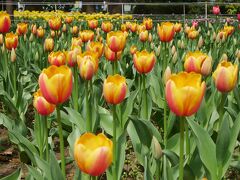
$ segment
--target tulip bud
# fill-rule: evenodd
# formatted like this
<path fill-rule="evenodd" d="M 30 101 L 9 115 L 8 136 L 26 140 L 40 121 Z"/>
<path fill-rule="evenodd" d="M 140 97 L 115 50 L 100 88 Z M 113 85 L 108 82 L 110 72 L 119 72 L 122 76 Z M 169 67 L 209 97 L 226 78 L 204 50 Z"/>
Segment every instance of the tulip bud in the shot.
<path fill-rule="evenodd" d="M 233 44 L 236 45 L 237 43 L 237 41 L 235 37 L 233 40 Z"/>
<path fill-rule="evenodd" d="M 39 55 L 38 51 L 37 51 L 34 57 L 34 60 L 37 61 L 39 60 Z"/>
<path fill-rule="evenodd" d="M 212 40 L 216 40 L 216 36 L 217 36 L 215 32 L 214 31 L 212 38 Z"/>
<path fill-rule="evenodd" d="M 198 43 L 198 48 L 201 48 L 202 47 L 204 42 L 202 36 L 200 36 Z"/>
<path fill-rule="evenodd" d="M 207 35 L 210 36 L 211 35 L 209 30 L 208 29 Z"/>
<path fill-rule="evenodd" d="M 153 146 L 153 155 L 155 159 L 160 159 L 162 156 L 162 149 L 160 144 L 155 136 L 154 135 L 152 140 Z"/>
<path fill-rule="evenodd" d="M 152 50 L 153 48 L 154 50 L 154 43 L 152 43 L 150 45 Z"/>
<path fill-rule="evenodd" d="M 226 40 L 226 36 L 223 36 L 222 38 L 222 42 L 225 42 Z"/>
<path fill-rule="evenodd" d="M 32 42 L 33 40 L 34 34 L 33 36 L 32 32 L 29 38 L 29 41 Z"/>
<path fill-rule="evenodd" d="M 227 61 L 228 59 L 228 57 L 226 53 L 224 53 L 221 58 L 222 62 L 223 60 Z"/>
<path fill-rule="evenodd" d="M 25 33 L 24 35 L 24 41 L 28 40 L 27 39 L 27 37 Z"/>
<path fill-rule="evenodd" d="M 149 33 L 148 40 L 150 42 L 152 42 L 152 35 L 153 34 Z"/>
<path fill-rule="evenodd" d="M 175 64 L 177 60 L 178 56 L 177 51 L 176 51 L 173 56 L 172 58 L 172 62 Z"/>
<path fill-rule="evenodd" d="M 0 34 L 0 45 L 4 44 L 3 43 L 3 34 Z"/>
<path fill-rule="evenodd" d="M 67 31 L 67 27 L 65 23 L 62 28 L 62 32 L 66 32 Z"/>
<path fill-rule="evenodd" d="M 160 54 L 161 46 L 159 45 L 156 51 L 156 56 L 159 56 Z"/>
<path fill-rule="evenodd" d="M 176 49 L 174 45 L 173 45 L 171 49 L 172 56 L 173 54 L 174 56 L 174 54 L 176 51 Z"/>
<path fill-rule="evenodd" d="M 185 47 L 184 41 L 182 39 L 181 44 L 181 48 L 184 49 Z"/>
<path fill-rule="evenodd" d="M 12 48 L 11 53 L 11 62 L 15 62 L 16 58 L 16 55 L 15 50 L 16 49 Z"/>
<path fill-rule="evenodd" d="M 171 70 L 169 66 L 167 66 L 167 68 L 165 70 L 163 77 L 164 82 L 166 85 L 166 81 L 167 82 L 171 75 Z"/>
<path fill-rule="evenodd" d="M 216 38 L 216 42 L 219 43 L 221 39 L 219 33 Z"/>
<path fill-rule="evenodd" d="M 240 50 L 237 50 L 236 55 L 239 60 L 240 60 Z"/>
<path fill-rule="evenodd" d="M 209 75 L 211 73 L 212 67 L 212 57 L 207 57 L 205 61 L 203 63 L 201 69 L 201 74 L 205 76 Z"/>
<path fill-rule="evenodd" d="M 177 47 L 180 48 L 181 48 L 181 40 L 178 40 L 177 43 Z"/>
<path fill-rule="evenodd" d="M 5 51 L 5 45 L 3 44 L 1 49 L 3 54 Z"/>

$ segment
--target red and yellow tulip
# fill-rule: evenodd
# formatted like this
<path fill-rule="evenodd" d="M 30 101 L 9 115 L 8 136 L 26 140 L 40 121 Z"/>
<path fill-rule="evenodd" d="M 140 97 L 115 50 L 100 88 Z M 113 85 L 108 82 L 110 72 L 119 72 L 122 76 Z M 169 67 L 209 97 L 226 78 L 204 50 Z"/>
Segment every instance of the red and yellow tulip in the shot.
<path fill-rule="evenodd" d="M 92 41 L 94 37 L 94 32 L 90 30 L 84 30 L 79 33 L 79 34 L 82 40 L 82 42 L 85 42 Z"/>
<path fill-rule="evenodd" d="M 101 133 L 97 135 L 95 135 L 91 133 L 86 133 L 81 136 L 75 141 L 74 150 L 74 158 L 80 170 L 92 176 L 98 176 L 104 173 L 108 167 L 109 167 L 112 162 L 113 156 L 113 145 L 112 141 L 108 139 L 105 135 Z"/>
<path fill-rule="evenodd" d="M 34 93 L 33 105 L 37 111 L 40 115 L 46 116 L 52 113 L 55 109 L 55 105 L 50 103 L 44 98 L 40 89 L 38 89 L 38 91 Z"/>
<path fill-rule="evenodd" d="M 88 25 L 90 29 L 94 29 L 97 28 L 98 24 L 98 20 L 94 19 L 90 20 L 88 20 Z"/>
<path fill-rule="evenodd" d="M 144 18 L 143 20 L 143 24 L 144 24 L 147 30 L 151 30 L 153 26 L 153 23 L 151 18 Z"/>
<path fill-rule="evenodd" d="M 126 81 L 125 77 L 121 76 L 118 74 L 112 76 L 110 75 L 106 78 L 103 85 L 103 94 L 105 99 L 108 103 L 116 105 L 117 104 L 121 103 L 124 99 L 126 95 L 127 89 Z"/>
<path fill-rule="evenodd" d="M 156 57 L 154 53 L 152 52 L 149 53 L 148 51 L 144 50 L 142 51 L 137 51 L 133 56 L 134 67 L 135 67 L 137 71 L 141 74 L 149 73 L 153 68 L 153 65 L 154 67 L 156 61 Z"/>
<path fill-rule="evenodd" d="M 210 57 L 206 54 L 199 51 L 194 51 L 196 52 L 190 52 L 186 54 L 185 58 L 184 67 L 186 72 L 194 72 L 199 73 L 203 75 L 207 75 L 210 74 L 212 67 L 212 58 Z"/>
<path fill-rule="evenodd" d="M 17 27 L 16 33 L 19 35 L 23 35 L 27 33 L 28 29 L 28 25 L 29 24 L 25 23 L 21 22 L 23 23 L 19 23 L 18 22 Z"/>
<path fill-rule="evenodd" d="M 216 88 L 221 92 L 229 92 L 236 86 L 238 75 L 238 66 L 237 64 L 233 65 L 232 63 L 225 60 L 218 64 L 217 68 L 214 72 L 213 74 L 213 78 L 215 83 Z"/>
<path fill-rule="evenodd" d="M 50 52 L 54 49 L 54 40 L 51 38 L 46 38 L 44 42 L 44 50 Z"/>
<path fill-rule="evenodd" d="M 51 65 L 60 66 L 65 65 L 66 61 L 66 57 L 64 53 L 60 51 L 56 51 L 55 53 L 54 51 L 52 52 L 48 55 L 48 61 Z"/>
<path fill-rule="evenodd" d="M 43 70 L 39 77 L 39 83 L 40 89 L 44 98 L 50 103 L 57 105 L 62 103 L 66 101 L 70 96 L 72 91 L 72 72 L 70 68 L 64 65 L 59 67 L 55 66 L 56 65 L 52 65 L 47 68 L 48 69 L 43 69 Z"/>
<path fill-rule="evenodd" d="M 161 41 L 164 42 L 170 42 L 173 38 L 175 33 L 174 24 L 169 22 L 163 22 L 163 24 L 162 22 L 160 26 L 159 23 L 157 27 L 158 31 L 158 35 Z"/>
<path fill-rule="evenodd" d="M 193 40 L 194 39 L 199 35 L 199 33 L 196 29 L 195 31 L 195 28 L 190 28 L 190 30 L 188 32 L 188 38 Z"/>
<path fill-rule="evenodd" d="M 98 58 L 96 54 L 93 52 L 87 51 L 77 57 L 77 61 L 80 73 L 80 75 L 83 79 L 87 80 L 91 80 L 93 76 L 97 71 L 98 69 Z"/>
<path fill-rule="evenodd" d="M 56 31 L 60 29 L 62 24 L 62 22 L 61 18 L 57 17 L 52 17 L 54 18 L 50 18 L 48 21 L 48 25 L 49 24 L 51 30 Z"/>
<path fill-rule="evenodd" d="M 116 53 L 111 50 L 107 45 L 105 45 L 104 50 L 104 54 L 105 56 L 108 61 L 116 61 L 120 59 L 122 52 L 123 51 L 120 51 Z"/>
<path fill-rule="evenodd" d="M 40 26 L 37 30 L 37 37 L 39 38 L 43 38 L 45 34 L 45 30 Z"/>
<path fill-rule="evenodd" d="M 166 98 L 167 102 L 171 111 L 175 113 L 178 116 L 190 116 L 197 112 L 200 106 L 205 93 L 206 86 L 205 82 L 202 82 L 201 77 L 201 75 L 193 72 L 189 73 L 185 72 L 181 72 L 177 74 L 172 74 L 166 84 L 166 90 L 165 88 Z"/>
<path fill-rule="evenodd" d="M 176 33 L 181 31 L 182 27 L 182 24 L 180 23 L 175 23 L 174 25 L 174 29 Z"/>
<path fill-rule="evenodd" d="M 107 33 L 111 31 L 113 27 L 112 23 L 109 21 L 105 21 L 104 23 L 103 21 L 101 27 L 104 32 Z"/>
<path fill-rule="evenodd" d="M 121 31 L 112 31 L 107 34 L 107 38 L 106 40 L 108 47 L 112 50 L 110 51 L 117 52 L 122 51 L 124 49 L 126 42 L 126 37 L 125 33 L 124 33 Z"/>
<path fill-rule="evenodd" d="M 146 30 L 139 32 L 139 40 L 142 42 L 144 42 L 148 40 L 148 31 Z"/>
<path fill-rule="evenodd" d="M 9 14 L 5 12 L 0 12 L 0 33 L 5 33 L 9 32 L 11 25 L 11 20 Z"/>
<path fill-rule="evenodd" d="M 6 47 L 8 50 L 12 50 L 13 49 L 11 48 L 16 49 L 18 45 L 18 35 L 14 34 L 11 32 L 12 33 L 7 33 L 5 37 L 5 43 Z"/>
<path fill-rule="evenodd" d="M 137 47 L 134 45 L 133 44 L 130 48 L 130 52 L 133 56 L 137 51 Z"/>
<path fill-rule="evenodd" d="M 102 56 L 103 52 L 103 47 L 104 47 L 102 43 L 100 42 L 92 42 L 94 41 L 88 43 L 86 49 L 88 50 L 86 51 L 91 51 L 97 54 L 97 57 L 100 58 Z"/>

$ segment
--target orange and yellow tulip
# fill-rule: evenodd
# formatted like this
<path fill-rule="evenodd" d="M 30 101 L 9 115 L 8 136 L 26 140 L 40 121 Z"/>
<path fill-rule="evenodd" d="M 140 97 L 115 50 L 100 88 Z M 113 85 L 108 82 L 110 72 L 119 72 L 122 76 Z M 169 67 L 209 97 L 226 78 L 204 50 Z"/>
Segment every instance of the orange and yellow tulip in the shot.
<path fill-rule="evenodd" d="M 199 73 L 203 75 L 209 75 L 211 71 L 212 67 L 212 58 L 210 57 L 206 54 L 199 51 L 194 51 L 196 52 L 190 52 L 186 54 L 185 58 L 184 67 L 186 72 L 194 72 Z"/>
<path fill-rule="evenodd" d="M 109 167 L 112 162 L 113 158 L 113 144 L 111 140 L 109 139 L 102 133 L 95 135 L 91 133 L 86 133 L 81 136 L 75 141 L 74 150 L 74 158 L 80 170 L 92 176 L 98 176 L 104 173 L 108 167 Z"/>
<path fill-rule="evenodd" d="M 55 51 L 57 52 L 52 51 L 48 56 L 48 61 L 51 65 L 60 66 L 65 65 L 66 61 L 66 57 L 64 53 L 60 51 Z"/>
<path fill-rule="evenodd" d="M 137 71 L 141 74 L 149 73 L 153 68 L 153 65 L 154 67 L 156 61 L 156 57 L 154 53 L 153 52 L 149 53 L 148 51 L 144 50 L 142 51 L 137 51 L 133 56 L 134 67 L 135 67 Z"/>
<path fill-rule="evenodd" d="M 80 75 L 83 79 L 87 80 L 91 80 L 93 76 L 97 71 L 98 69 L 98 58 L 96 54 L 93 52 L 87 51 L 77 57 L 77 61 L 80 73 Z"/>
<path fill-rule="evenodd" d="M 126 24 L 121 24 L 121 31 L 123 32 L 127 31 L 127 27 Z"/>
<path fill-rule="evenodd" d="M 37 30 L 37 37 L 39 38 L 43 38 L 45 34 L 45 30 L 40 26 Z"/>
<path fill-rule="evenodd" d="M 72 29 L 72 34 L 75 35 L 78 33 L 78 26 L 73 26 Z"/>
<path fill-rule="evenodd" d="M 64 65 L 59 67 L 55 66 L 56 65 L 52 65 L 47 68 L 48 69 L 43 69 L 43 70 L 39 77 L 39 83 L 40 89 L 44 98 L 50 103 L 57 105 L 62 103 L 66 101 L 70 96 L 72 91 L 72 72 L 70 68 Z"/>
<path fill-rule="evenodd" d="M 73 16 L 67 16 L 66 18 L 65 16 L 65 21 L 67 24 L 71 24 L 73 22 L 74 18 Z"/>
<path fill-rule="evenodd" d="M 175 32 L 174 28 L 174 24 L 169 22 L 163 22 L 163 24 L 162 22 L 160 26 L 159 23 L 157 27 L 158 31 L 158 35 L 161 41 L 164 42 L 169 42 L 173 39 Z"/>
<path fill-rule="evenodd" d="M 201 80 L 201 75 L 193 72 L 189 73 L 185 72 L 181 72 L 177 74 L 172 74 L 166 84 L 165 92 L 166 94 L 166 99 L 170 109 L 173 112 L 178 116 L 190 116 L 197 112 L 200 106 L 205 93 L 206 86 L 205 82 Z"/>
<path fill-rule="evenodd" d="M 120 59 L 122 52 L 123 51 L 120 51 L 116 53 L 111 50 L 107 45 L 105 45 L 104 50 L 104 54 L 105 56 L 108 61 L 116 61 Z"/>
<path fill-rule="evenodd" d="M 79 33 L 83 43 L 84 42 L 92 41 L 94 37 L 94 32 L 90 30 L 84 30 Z"/>
<path fill-rule="evenodd" d="M 134 45 L 133 44 L 130 48 L 130 52 L 133 56 L 137 51 L 137 47 Z"/>
<path fill-rule="evenodd" d="M 175 23 L 174 25 L 174 29 L 176 33 L 181 31 L 182 27 L 182 24 L 180 23 Z"/>
<path fill-rule="evenodd" d="M 28 24 L 26 23 L 18 23 L 17 26 L 17 30 L 16 31 L 18 35 L 23 35 L 27 33 L 28 28 Z"/>
<path fill-rule="evenodd" d="M 130 23 L 129 28 L 131 31 L 132 32 L 134 33 L 135 32 L 138 30 L 138 24 L 136 23 Z"/>
<path fill-rule="evenodd" d="M 148 40 L 148 31 L 146 30 L 139 32 L 139 40 L 142 42 L 144 42 Z"/>
<path fill-rule="evenodd" d="M 111 31 L 113 27 L 112 23 L 109 21 L 105 21 L 104 23 L 103 21 L 101 27 L 104 32 L 107 33 Z"/>
<path fill-rule="evenodd" d="M 11 20 L 9 14 L 5 12 L 0 12 L 0 33 L 6 33 L 10 30 L 11 24 Z"/>
<path fill-rule="evenodd" d="M 46 116 L 52 113 L 55 109 L 55 105 L 50 103 L 44 98 L 40 89 L 38 89 L 38 91 L 34 93 L 34 96 L 33 105 L 37 111 L 40 115 Z"/>
<path fill-rule="evenodd" d="M 228 36 L 232 34 L 234 31 L 234 26 L 224 26 L 223 32 L 224 30 L 226 32 Z"/>
<path fill-rule="evenodd" d="M 144 18 L 143 20 L 143 24 L 144 24 L 147 30 L 151 30 L 153 26 L 153 24 L 152 19 L 148 18 Z"/>
<path fill-rule="evenodd" d="M 51 38 L 46 38 L 44 42 L 44 50 L 48 52 L 51 52 L 54 48 L 54 40 Z"/>
<path fill-rule="evenodd" d="M 31 30 L 32 34 L 36 35 L 37 31 L 37 27 L 36 24 L 32 24 L 31 26 Z"/>
<path fill-rule="evenodd" d="M 90 29 L 94 29 L 98 27 L 98 20 L 94 19 L 90 20 L 88 20 L 88 26 Z"/>
<path fill-rule="evenodd" d="M 68 66 L 73 67 L 76 65 L 77 59 L 77 55 L 74 50 L 69 50 L 71 51 L 66 51 L 64 52 L 66 57 L 66 61 L 68 65 Z"/>
<path fill-rule="evenodd" d="M 118 74 L 114 75 L 109 75 L 105 80 L 103 86 L 103 94 L 105 99 L 108 103 L 116 105 L 117 104 L 121 103 L 124 99 L 126 95 L 127 89 L 126 81 L 125 77 L 121 76 Z"/>
<path fill-rule="evenodd" d="M 51 30 L 56 31 L 60 29 L 62 24 L 61 18 L 57 17 L 52 17 L 54 18 L 50 18 L 48 21 L 48 25 L 49 24 Z"/>
<path fill-rule="evenodd" d="M 110 51 L 117 52 L 122 51 L 124 49 L 126 42 L 126 37 L 125 33 L 124 33 L 121 31 L 112 31 L 107 34 L 107 38 L 106 40 L 108 47 L 112 50 Z"/>
<path fill-rule="evenodd" d="M 11 32 L 12 33 L 7 33 L 5 37 L 5 43 L 6 47 L 8 50 L 12 50 L 13 47 L 13 49 L 17 48 L 18 44 L 18 35 L 14 34 Z"/>
<path fill-rule="evenodd" d="M 72 40 L 71 44 L 72 42 L 72 47 L 79 46 L 83 45 L 82 44 L 82 40 L 81 37 L 73 37 Z M 71 49 L 72 49 L 72 48 L 71 47 Z"/>
<path fill-rule="evenodd" d="M 195 31 L 195 28 L 191 28 L 188 32 L 188 38 L 193 40 L 194 39 L 199 35 L 199 33 L 196 29 Z"/>
<path fill-rule="evenodd" d="M 103 52 L 103 47 L 104 47 L 102 43 L 100 42 L 92 42 L 94 41 L 88 43 L 86 49 L 88 50 L 86 51 L 91 51 L 97 54 L 97 57 L 100 58 L 102 56 Z"/>
<path fill-rule="evenodd" d="M 216 88 L 221 92 L 229 92 L 236 86 L 238 75 L 238 66 L 237 64 L 233 65 L 232 63 L 225 60 L 218 64 L 217 68 L 214 72 L 213 74 L 213 78 L 215 83 Z"/>

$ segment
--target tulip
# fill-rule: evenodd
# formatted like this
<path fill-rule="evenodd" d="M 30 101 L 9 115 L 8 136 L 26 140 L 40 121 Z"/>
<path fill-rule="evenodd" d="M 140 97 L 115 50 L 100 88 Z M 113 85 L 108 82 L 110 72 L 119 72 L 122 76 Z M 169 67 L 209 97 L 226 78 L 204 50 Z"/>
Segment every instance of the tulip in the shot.
<path fill-rule="evenodd" d="M 240 21 L 240 13 L 238 13 L 237 16 L 238 21 Z"/>
<path fill-rule="evenodd" d="M 96 54 L 93 52 L 87 51 L 77 57 L 77 61 L 80 73 L 80 76 L 85 80 L 91 80 L 94 74 L 97 72 L 98 68 L 98 58 Z"/>
<path fill-rule="evenodd" d="M 122 51 L 120 51 L 116 53 L 112 51 L 111 50 L 107 45 L 104 47 L 104 54 L 107 60 L 112 61 L 116 61 L 120 59 Z"/>
<path fill-rule="evenodd" d="M 15 62 L 16 60 L 16 53 L 14 47 L 11 52 L 11 59 L 10 57 L 11 61 L 11 62 Z"/>
<path fill-rule="evenodd" d="M 113 27 L 112 23 L 109 21 L 105 21 L 104 23 L 103 21 L 101 27 L 104 32 L 107 33 L 111 31 Z"/>
<path fill-rule="evenodd" d="M 190 29 L 188 32 L 188 38 L 193 40 L 194 39 L 199 35 L 199 32 L 198 31 L 194 29 Z"/>
<path fill-rule="evenodd" d="M 67 31 L 67 27 L 66 24 L 63 24 L 62 28 L 62 32 L 66 32 Z"/>
<path fill-rule="evenodd" d="M 115 52 L 115 53 L 123 50 L 125 46 L 126 42 L 126 35 L 121 31 L 112 31 L 107 34 L 107 38 L 106 41 L 108 46 L 111 50 L 111 51 Z"/>
<path fill-rule="evenodd" d="M 153 24 L 152 19 L 148 18 L 144 18 L 143 20 L 143 24 L 144 24 L 147 30 L 151 30 L 153 26 Z"/>
<path fill-rule="evenodd" d="M 16 31 L 18 35 L 22 35 L 26 34 L 28 29 L 27 30 L 28 24 L 26 23 L 18 23 L 17 26 L 17 30 Z"/>
<path fill-rule="evenodd" d="M 156 56 L 155 55 L 153 52 L 150 53 L 145 50 L 141 51 L 142 52 L 137 51 L 133 56 L 133 58 L 134 66 L 139 73 L 142 74 L 148 73 L 152 70 L 154 65 L 155 65 L 156 60 Z"/>
<path fill-rule="evenodd" d="M 198 26 L 198 21 L 194 20 L 193 22 L 192 20 L 192 26 L 193 28 L 197 28 Z"/>
<path fill-rule="evenodd" d="M 238 65 L 236 64 L 234 65 L 230 62 L 224 60 L 219 63 L 216 70 L 215 70 L 213 74 L 213 78 L 215 83 L 216 88 L 221 92 L 229 92 L 236 86 L 238 75 Z"/>
<path fill-rule="evenodd" d="M 75 17 L 69 16 L 68 15 L 65 19 L 65 21 L 67 24 L 71 24 L 73 22 L 74 18 Z"/>
<path fill-rule="evenodd" d="M 72 40 L 72 47 L 79 46 L 83 45 L 82 44 L 82 40 L 81 37 L 73 37 Z M 72 48 L 71 47 L 71 49 L 72 49 Z"/>
<path fill-rule="evenodd" d="M 123 32 L 127 31 L 127 27 L 126 24 L 121 24 L 121 31 Z"/>
<path fill-rule="evenodd" d="M 32 24 L 31 26 L 31 30 L 32 34 L 36 35 L 37 31 L 37 27 L 36 24 Z"/>
<path fill-rule="evenodd" d="M 212 58 L 210 57 L 206 54 L 199 51 L 194 51 L 196 52 L 190 52 L 186 54 L 185 58 L 184 67 L 186 72 L 192 72 L 201 73 L 203 75 L 207 75 L 211 72 L 212 64 Z"/>
<path fill-rule="evenodd" d="M 234 27 L 232 26 L 224 26 L 224 27 L 223 31 L 227 31 L 226 32 L 228 36 L 232 34 L 234 31 Z"/>
<path fill-rule="evenodd" d="M 218 15 L 220 13 L 220 9 L 219 6 L 213 6 L 212 10 L 213 12 L 213 14 Z"/>
<path fill-rule="evenodd" d="M 52 17 L 54 18 L 50 18 L 48 22 L 49 25 L 51 30 L 55 31 L 59 30 L 62 24 L 61 18 L 57 17 Z"/>
<path fill-rule="evenodd" d="M 65 65 L 66 59 L 66 57 L 64 53 L 60 51 L 56 51 L 55 53 L 54 51 L 52 52 L 48 55 L 48 60 L 51 65 L 60 66 Z"/>
<path fill-rule="evenodd" d="M 0 34 L 0 45 L 2 45 L 4 40 L 3 35 L 4 34 Z"/>
<path fill-rule="evenodd" d="M 78 32 L 78 26 L 73 26 L 72 29 L 72 34 L 76 35 Z"/>
<path fill-rule="evenodd" d="M 137 28 L 138 32 L 139 33 L 146 30 L 146 26 L 143 24 L 139 24 Z"/>
<path fill-rule="evenodd" d="M 65 52 L 66 61 L 68 65 L 68 66 L 73 67 L 74 67 L 77 61 L 77 56 L 74 52 L 74 50 L 70 50 L 72 51 L 65 51 L 64 54 Z"/>
<path fill-rule="evenodd" d="M 165 85 L 170 78 L 171 76 L 171 70 L 169 66 L 167 66 L 167 68 L 165 70 L 163 77 L 163 78 Z"/>
<path fill-rule="evenodd" d="M 132 33 L 133 31 L 133 33 L 137 31 L 138 25 L 137 23 L 130 23 L 129 29 L 130 29 Z"/>
<path fill-rule="evenodd" d="M 94 32 L 90 30 L 84 30 L 80 32 L 80 36 L 83 42 L 85 42 L 92 41 L 94 37 Z"/>
<path fill-rule="evenodd" d="M 153 146 L 153 155 L 156 160 L 157 158 L 157 160 L 161 158 L 163 153 L 162 154 L 162 149 L 160 144 L 156 137 L 154 135 L 152 140 Z"/>
<path fill-rule="evenodd" d="M 80 170 L 92 176 L 98 176 L 104 173 L 108 167 L 109 167 L 112 162 L 113 158 L 113 144 L 111 140 L 110 140 L 102 133 L 95 135 L 91 133 L 86 133 L 81 136 L 75 141 L 74 150 L 74 158 Z"/>
<path fill-rule="evenodd" d="M 98 20 L 92 19 L 94 20 L 88 20 L 88 25 L 90 29 L 94 29 L 97 28 L 98 24 Z"/>
<path fill-rule="evenodd" d="M 144 42 L 148 40 L 148 31 L 146 30 L 142 31 L 139 33 L 139 40 L 142 42 Z"/>
<path fill-rule="evenodd" d="M 72 73 L 71 69 L 64 65 L 59 67 L 55 66 L 56 65 L 52 65 L 47 68 L 48 69 L 43 69 L 43 70 L 39 77 L 39 86 L 44 98 L 50 103 L 57 105 L 62 103 L 66 101 L 70 96 L 72 91 Z"/>
<path fill-rule="evenodd" d="M 162 22 L 160 26 L 158 25 L 157 27 L 158 31 L 158 35 L 161 41 L 164 42 L 169 42 L 173 39 L 175 32 L 174 28 L 174 24 L 169 22 Z"/>
<path fill-rule="evenodd" d="M 44 42 L 44 50 L 50 52 L 54 49 L 54 40 L 51 38 L 46 38 Z"/>
<path fill-rule="evenodd" d="M 52 38 L 54 38 L 56 34 L 55 31 L 51 30 L 50 34 Z"/>
<path fill-rule="evenodd" d="M 166 99 L 170 109 L 173 112 L 178 116 L 190 116 L 197 112 L 199 108 L 203 98 L 205 92 L 206 86 L 205 82 L 201 82 L 201 75 L 193 72 L 189 73 L 185 72 L 181 72 L 177 74 L 172 74 L 168 81 L 167 80 L 165 92 L 166 94 Z"/>
<path fill-rule="evenodd" d="M 37 30 L 37 37 L 39 38 L 43 38 L 45 33 L 45 30 L 40 26 Z"/>
<path fill-rule="evenodd" d="M 55 109 L 55 105 L 50 103 L 44 98 L 40 89 L 38 89 L 38 91 L 34 93 L 34 96 L 33 105 L 37 111 L 40 115 L 46 116 L 52 113 Z"/>
<path fill-rule="evenodd" d="M 9 14 L 5 12 L 0 12 L 0 33 L 6 33 L 10 30 L 11 24 L 11 20 Z"/>
<path fill-rule="evenodd" d="M 88 50 L 86 51 L 91 51 L 97 54 L 97 56 L 99 59 L 102 55 L 103 51 L 103 47 L 104 47 L 102 43 L 100 42 L 89 42 L 87 45 L 86 49 Z"/>
<path fill-rule="evenodd" d="M 5 37 L 5 43 L 6 47 L 8 50 L 12 50 L 13 47 L 15 49 L 17 47 L 18 43 L 18 35 L 14 34 L 11 32 L 12 33 L 7 33 Z"/>
<path fill-rule="evenodd" d="M 174 29 L 176 33 L 181 31 L 182 27 L 182 24 L 180 23 L 175 23 L 174 25 Z"/>
<path fill-rule="evenodd" d="M 148 42 L 152 42 L 152 35 L 153 34 L 149 33 L 148 40 Z M 154 48 L 153 46 L 152 50 Z"/>
<path fill-rule="evenodd" d="M 133 44 L 130 48 L 130 52 L 133 56 L 137 51 L 137 47 L 134 45 Z"/>
<path fill-rule="evenodd" d="M 121 76 L 117 74 L 112 76 L 110 75 L 106 78 L 103 85 L 103 94 L 106 101 L 111 104 L 115 105 L 121 103 L 124 99 L 126 95 L 127 89 L 126 81 L 125 77 Z"/>

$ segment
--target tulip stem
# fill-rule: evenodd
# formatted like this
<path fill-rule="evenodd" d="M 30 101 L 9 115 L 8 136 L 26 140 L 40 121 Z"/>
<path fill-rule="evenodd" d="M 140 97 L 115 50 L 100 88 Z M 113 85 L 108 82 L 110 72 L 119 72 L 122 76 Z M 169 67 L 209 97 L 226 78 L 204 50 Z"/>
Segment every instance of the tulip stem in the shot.
<path fill-rule="evenodd" d="M 116 180 L 117 178 L 117 168 L 116 164 L 117 162 L 117 158 L 116 154 L 117 156 L 116 149 L 117 151 L 117 146 L 116 131 L 117 130 L 116 127 L 117 129 L 116 124 L 117 119 L 116 112 L 116 105 L 113 105 L 113 166 L 114 164 L 113 169 L 113 180 Z"/>
<path fill-rule="evenodd" d="M 184 117 L 180 117 L 180 153 L 179 157 L 180 155 L 179 160 L 179 180 L 183 180 L 184 174 L 183 176 L 184 168 L 184 156 L 183 158 L 184 154 Z"/>
<path fill-rule="evenodd" d="M 57 106 L 56 108 L 57 112 L 57 116 L 58 130 L 60 143 L 60 147 L 61 163 L 61 167 L 64 178 L 64 180 L 66 176 L 65 169 L 65 163 L 64 148 L 64 142 L 62 130 L 61 117 L 60 110 L 60 106 Z"/>
<path fill-rule="evenodd" d="M 74 74 L 74 85 L 73 98 L 74 108 L 77 112 L 78 110 L 78 72 L 77 67 L 75 67 L 73 68 Z"/>
<path fill-rule="evenodd" d="M 221 126 L 224 113 L 224 106 L 227 99 L 227 97 L 228 93 L 222 93 L 221 96 L 221 100 L 219 106 L 219 112 L 218 110 L 219 114 L 219 127 L 218 125 L 219 129 Z"/>
<path fill-rule="evenodd" d="M 44 129 L 45 138 L 44 143 L 45 141 L 45 147 L 46 149 L 45 148 L 46 154 L 46 158 L 47 162 L 49 158 L 49 154 L 48 139 L 48 125 L 47 116 L 41 116 L 43 117 Z"/>
<path fill-rule="evenodd" d="M 17 70 L 16 66 L 16 62 L 12 62 L 13 72 L 13 86 L 14 96 L 17 96 L 17 92 L 16 83 L 16 68 Z"/>
<path fill-rule="evenodd" d="M 146 82 L 146 77 L 143 73 L 142 79 L 143 87 L 143 95 L 145 106 L 144 113 L 145 111 L 144 115 L 144 119 L 146 119 L 147 121 L 148 117 L 148 106 L 147 97 Z"/>
<path fill-rule="evenodd" d="M 167 112 L 167 107 L 166 100 L 164 102 L 164 146 L 166 149 L 167 143 L 167 113 L 166 110 Z"/>
<path fill-rule="evenodd" d="M 91 132 L 92 130 L 92 124 L 90 116 L 89 101 L 88 96 L 89 98 L 89 95 L 88 82 L 86 79 L 85 84 L 85 98 L 86 112 L 86 128 L 88 132 Z"/>
<path fill-rule="evenodd" d="M 187 122 L 185 125 L 186 135 L 185 133 L 186 137 L 186 152 L 188 160 L 187 161 L 188 165 L 190 162 L 190 143 L 189 130 Z"/>

